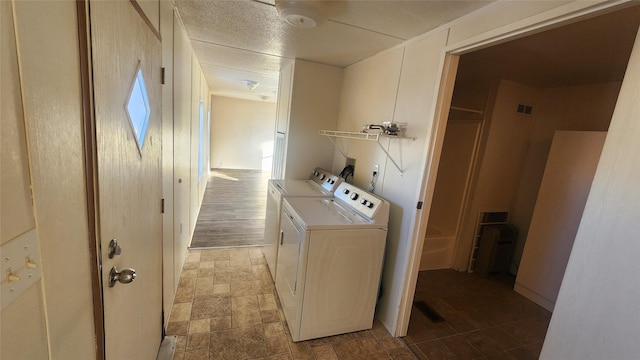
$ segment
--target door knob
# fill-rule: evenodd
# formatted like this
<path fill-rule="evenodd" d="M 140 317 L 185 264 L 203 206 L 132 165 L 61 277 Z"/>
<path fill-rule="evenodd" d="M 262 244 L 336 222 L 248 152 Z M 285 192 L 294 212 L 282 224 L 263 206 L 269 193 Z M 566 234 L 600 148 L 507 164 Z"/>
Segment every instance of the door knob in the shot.
<path fill-rule="evenodd" d="M 109 287 L 114 287 L 117 281 L 123 284 L 127 284 L 132 282 L 136 277 L 136 270 L 129 268 L 124 269 L 120 271 L 114 266 L 110 272 Z"/>

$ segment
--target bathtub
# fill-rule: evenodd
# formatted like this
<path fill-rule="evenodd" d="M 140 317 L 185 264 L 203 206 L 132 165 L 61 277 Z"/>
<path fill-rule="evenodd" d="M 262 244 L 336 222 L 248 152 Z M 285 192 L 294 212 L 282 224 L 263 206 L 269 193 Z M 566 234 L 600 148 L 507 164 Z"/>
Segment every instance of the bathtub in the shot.
<path fill-rule="evenodd" d="M 430 224 L 427 227 L 420 264 L 420 271 L 426 270 L 447 269 L 451 267 L 454 247 L 456 238 L 455 234 L 447 234 Z"/>

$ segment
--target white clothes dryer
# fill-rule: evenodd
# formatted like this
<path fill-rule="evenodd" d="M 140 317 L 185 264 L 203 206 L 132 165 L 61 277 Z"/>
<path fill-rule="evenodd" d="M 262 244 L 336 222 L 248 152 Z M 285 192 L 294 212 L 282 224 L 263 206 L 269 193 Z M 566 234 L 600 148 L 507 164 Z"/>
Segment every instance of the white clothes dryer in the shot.
<path fill-rule="evenodd" d="M 309 180 L 269 180 L 265 218 L 265 227 L 262 250 L 273 279 L 275 282 L 277 266 L 277 246 L 280 236 L 280 219 L 282 199 L 286 197 L 321 197 L 325 198 L 332 197 L 335 190 L 342 180 L 337 176 L 321 168 L 317 168 L 311 173 Z"/>
<path fill-rule="evenodd" d="M 390 207 L 387 201 L 347 183 L 343 182 L 339 185 L 332 198 L 286 198 L 283 202 L 281 221 L 281 236 L 279 244 L 276 280 L 276 288 L 293 341 L 300 341 L 372 328 L 379 288 L 387 233 L 387 227 Z"/>

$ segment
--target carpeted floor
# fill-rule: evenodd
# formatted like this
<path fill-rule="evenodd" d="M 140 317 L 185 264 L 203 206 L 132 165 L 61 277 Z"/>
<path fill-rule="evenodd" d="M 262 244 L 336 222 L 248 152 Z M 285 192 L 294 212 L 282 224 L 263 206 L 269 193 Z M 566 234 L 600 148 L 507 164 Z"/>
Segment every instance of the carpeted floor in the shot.
<path fill-rule="evenodd" d="M 267 184 L 269 173 L 258 170 L 218 169 L 211 171 L 190 248 L 200 248 L 262 245 L 266 204 Z"/>

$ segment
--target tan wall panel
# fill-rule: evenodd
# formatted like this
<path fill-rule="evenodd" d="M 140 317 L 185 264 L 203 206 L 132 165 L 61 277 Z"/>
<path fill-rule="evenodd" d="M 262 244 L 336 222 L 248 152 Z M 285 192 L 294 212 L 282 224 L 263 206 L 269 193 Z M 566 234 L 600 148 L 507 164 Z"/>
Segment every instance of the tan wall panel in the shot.
<path fill-rule="evenodd" d="M 337 129 L 343 131 L 360 131 L 365 124 L 380 124 L 393 118 L 394 109 L 404 52 L 404 48 L 395 48 L 363 61 L 344 70 Z M 356 159 L 356 164 L 354 176 L 354 183 L 365 188 L 375 164 L 380 164 L 379 176 L 376 187 L 383 188 L 386 160 L 384 155 L 377 144 L 367 141 L 336 139 L 348 157 Z M 345 158 L 339 151 L 334 152 L 332 171 L 338 175 L 345 165 Z M 328 139 L 324 139 L 326 146 L 332 145 Z"/>
<path fill-rule="evenodd" d="M 640 150 L 640 79 L 640 38 L 636 38 L 635 44 L 623 82 L 604 146 L 565 273 L 540 359 L 635 359 L 640 353 L 640 345 L 637 335 L 640 330 L 640 312 L 637 307 L 640 296 L 640 286 L 638 281 L 640 244 L 638 240 L 640 211 L 638 204 L 640 197 L 640 159 L 637 154 Z"/>
<path fill-rule="evenodd" d="M 432 134 L 432 102 L 435 98 L 442 59 L 441 49 L 445 46 L 447 31 L 440 31 L 399 48 L 395 48 L 347 68 L 344 73 L 338 129 L 348 131 L 359 131 L 364 124 L 377 124 L 390 120 L 407 123 L 407 135 L 416 136 L 417 140 L 395 140 L 383 139 L 382 143 L 403 167 L 404 175 L 399 172 L 376 144 L 368 141 L 350 140 L 343 142 L 348 156 L 356 159 L 355 185 L 366 189 L 375 164 L 380 164 L 380 174 L 374 191 L 392 203 L 382 283 L 383 293 L 377 308 L 377 316 L 391 332 L 395 330 L 405 276 L 411 229 L 415 214 L 415 206 L 420 186 L 419 180 L 424 168 L 428 141 Z M 344 165 L 344 158 L 337 151 L 334 155 L 333 171 L 339 171 Z"/>
<path fill-rule="evenodd" d="M 3 49 L 0 53 L 1 75 L 1 116 L 2 120 L 0 131 L 2 135 L 0 168 L 1 184 L 1 206 L 2 222 L 0 226 L 0 244 L 3 244 L 35 227 L 32 205 L 30 185 L 30 179 L 22 99 L 18 67 L 18 63 L 11 2 L 3 0 L 0 4 L 1 43 L 3 44 Z"/>
<path fill-rule="evenodd" d="M 332 160 L 332 152 L 325 149 L 332 147 L 329 140 L 318 135 L 319 129 L 335 129 L 338 116 L 338 108 L 343 72 L 341 68 L 296 59 L 294 69 L 289 118 L 287 130 L 287 153 L 285 163 L 284 179 L 306 179 L 315 167 L 330 168 Z"/>
<path fill-rule="evenodd" d="M 44 312 L 42 306 L 43 298 L 40 281 L 23 294 L 21 298 L 4 309 L 0 315 L 1 319 L 0 326 L 2 337 L 0 351 L 0 358 L 5 359 L 49 359 L 46 334 L 45 330 L 46 326 Z"/>
<path fill-rule="evenodd" d="M 191 146 L 190 122 L 192 109 L 191 102 L 191 58 L 192 50 L 185 31 L 180 22 L 178 17 L 174 15 L 174 100 L 174 122 L 173 126 L 174 146 L 174 232 L 175 236 L 174 241 L 176 253 L 181 252 L 175 259 L 175 273 L 176 288 L 190 239 L 189 223 L 190 209 L 190 196 L 189 196 L 191 180 L 190 166 Z"/>
<path fill-rule="evenodd" d="M 78 39 L 75 1 L 37 2 L 16 2 L 16 19 L 23 75 L 24 99 L 27 119 L 36 215 L 42 260 L 43 278 L 51 354 L 54 359 L 80 358 L 89 359 L 95 357 L 95 349 L 89 248 L 85 188 Z"/>
<path fill-rule="evenodd" d="M 173 171 L 174 162 L 173 123 L 174 119 L 173 108 L 173 80 L 174 24 L 173 19 L 174 15 L 172 2 L 168 0 L 161 0 L 161 27 L 163 59 L 162 63 L 165 73 L 165 83 L 162 88 L 162 157 L 163 195 L 165 210 L 163 217 L 163 289 L 165 326 L 168 326 L 170 312 L 177 287 L 176 276 L 174 272 L 175 260 L 185 250 L 176 248 L 174 242 L 174 197 L 173 190 L 174 186 Z"/>
<path fill-rule="evenodd" d="M 552 312 L 583 211 L 607 132 L 558 131 L 554 137 L 542 180 L 525 245 L 516 280 L 515 290 Z"/>
<path fill-rule="evenodd" d="M 429 227 L 435 228 L 443 235 L 455 235 L 463 198 L 466 187 L 477 135 L 480 124 L 479 122 L 448 122 L 446 131 L 438 171 L 430 215 L 428 221 Z"/>
<path fill-rule="evenodd" d="M 509 81 L 501 81 L 496 97 L 483 156 L 478 161 L 479 168 L 475 187 L 470 199 L 470 204 L 461 225 L 456 263 L 465 264 L 470 256 L 475 236 L 478 212 L 491 211 L 510 211 L 516 198 L 529 146 L 534 124 L 537 114 L 530 116 L 523 115 L 516 112 L 518 104 L 535 105 L 539 103 L 539 94 L 537 89 Z M 465 268 L 466 264 L 460 267 Z"/>
<path fill-rule="evenodd" d="M 264 156 L 263 148 L 270 145 L 272 150 L 275 121 L 276 104 L 274 103 L 237 99 L 218 96 L 212 96 L 212 111 L 211 138 L 212 168 L 248 169 L 261 170 Z"/>

